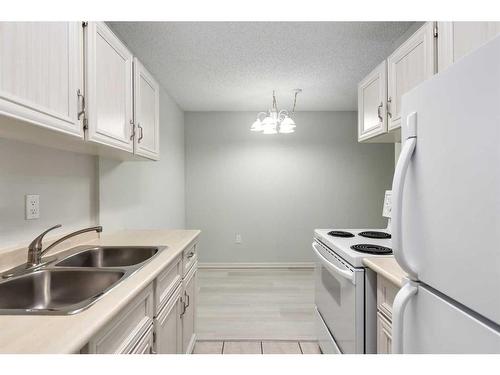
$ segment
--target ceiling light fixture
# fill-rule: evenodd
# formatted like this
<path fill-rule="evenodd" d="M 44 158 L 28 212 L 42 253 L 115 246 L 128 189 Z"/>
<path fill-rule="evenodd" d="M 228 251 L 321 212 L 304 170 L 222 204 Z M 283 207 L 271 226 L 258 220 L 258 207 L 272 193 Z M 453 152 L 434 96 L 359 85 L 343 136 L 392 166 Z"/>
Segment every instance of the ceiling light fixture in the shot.
<path fill-rule="evenodd" d="M 273 99 L 272 108 L 267 112 L 262 112 L 258 113 L 256 121 L 252 125 L 250 129 L 251 131 L 260 132 L 263 134 L 294 133 L 296 125 L 292 117 L 295 111 L 297 96 L 302 90 L 300 89 L 294 89 L 294 102 L 292 111 L 284 110 L 278 111 L 275 91 L 273 91 Z"/>

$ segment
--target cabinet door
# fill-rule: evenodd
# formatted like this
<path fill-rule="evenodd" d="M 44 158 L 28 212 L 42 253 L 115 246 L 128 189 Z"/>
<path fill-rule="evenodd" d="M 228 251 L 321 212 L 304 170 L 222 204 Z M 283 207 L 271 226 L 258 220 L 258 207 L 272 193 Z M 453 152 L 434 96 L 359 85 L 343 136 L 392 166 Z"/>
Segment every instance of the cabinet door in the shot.
<path fill-rule="evenodd" d="M 128 305 L 90 340 L 88 346 L 88 352 L 92 354 L 122 354 L 131 353 L 145 335 L 151 328 L 153 324 L 153 289 L 152 284 L 150 284 L 127 304 Z"/>
<path fill-rule="evenodd" d="M 183 308 L 183 303 L 181 298 L 182 290 L 182 286 L 179 286 L 176 291 L 155 319 L 155 353 L 160 354 L 177 354 L 182 352 L 182 325 L 181 316 Z"/>
<path fill-rule="evenodd" d="M 420 83 L 432 76 L 435 72 L 435 62 L 436 64 L 435 49 L 434 22 L 428 22 L 418 30 L 388 58 L 388 97 L 387 102 L 388 126 L 389 131 L 395 129 L 400 128 L 401 122 L 401 99 L 404 94 Z"/>
<path fill-rule="evenodd" d="M 387 123 L 386 110 L 385 106 L 387 94 L 386 65 L 385 61 L 378 66 L 358 84 L 358 140 L 361 141 L 387 132 Z"/>
<path fill-rule="evenodd" d="M 132 351 L 131 350 L 130 354 L 152 354 L 153 352 L 153 344 L 154 346 L 153 337 L 154 339 L 153 330 L 153 326 L 150 327 L 150 328 L 139 341 Z"/>
<path fill-rule="evenodd" d="M 136 129 L 135 144 L 135 153 L 142 156 L 157 160 L 159 159 L 159 85 L 148 71 L 144 67 L 137 58 L 134 58 L 134 112 Z"/>
<path fill-rule="evenodd" d="M 0 113 L 39 125 L 51 129 L 78 136 L 83 138 L 83 130 L 78 119 L 78 100 L 77 89 L 83 90 L 83 86 L 81 70 L 81 23 L 77 22 L 0 22 Z"/>
<path fill-rule="evenodd" d="M 132 68 L 133 58 L 131 53 L 103 22 L 89 22 L 85 29 L 86 65 L 86 93 L 88 126 L 87 139 L 92 141 L 128 151 L 133 152 L 132 84 Z"/>
<path fill-rule="evenodd" d="M 183 298 L 184 306 L 184 311 L 182 315 L 182 326 L 183 342 L 182 349 L 183 353 L 191 353 L 194 346 L 195 338 L 195 322 L 196 284 L 196 272 L 197 266 L 195 265 L 190 273 L 186 278 L 186 282 L 184 286 Z"/>
<path fill-rule="evenodd" d="M 377 354 L 392 354 L 392 330 L 391 323 L 379 312 L 377 315 Z"/>
<path fill-rule="evenodd" d="M 438 70 L 441 72 L 458 59 L 484 44 L 496 36 L 500 34 L 500 22 L 438 22 L 439 35 L 438 40 Z"/>

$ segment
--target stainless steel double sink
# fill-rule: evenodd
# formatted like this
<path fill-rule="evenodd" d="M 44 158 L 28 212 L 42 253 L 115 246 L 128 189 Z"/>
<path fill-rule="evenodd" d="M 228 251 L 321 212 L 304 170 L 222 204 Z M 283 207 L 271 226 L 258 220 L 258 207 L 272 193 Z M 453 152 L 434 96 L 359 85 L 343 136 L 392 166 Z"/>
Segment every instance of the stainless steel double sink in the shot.
<path fill-rule="evenodd" d="M 63 257 L 57 255 L 47 258 L 42 265 L 33 269 L 25 270 L 0 282 L 0 315 L 66 315 L 78 313 L 89 307 L 117 285 L 143 266 L 166 247 L 140 246 L 117 247 L 111 246 L 105 246 L 89 247 L 78 247 L 68 251 Z"/>

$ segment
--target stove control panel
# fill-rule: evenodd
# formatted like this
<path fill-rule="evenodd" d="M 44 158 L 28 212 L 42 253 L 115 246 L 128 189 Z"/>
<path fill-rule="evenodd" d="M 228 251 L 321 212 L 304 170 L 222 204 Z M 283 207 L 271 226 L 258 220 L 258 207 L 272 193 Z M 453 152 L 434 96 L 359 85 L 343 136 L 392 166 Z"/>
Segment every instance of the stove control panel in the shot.
<path fill-rule="evenodd" d="M 391 218 L 392 202 L 392 191 L 390 190 L 386 190 L 385 193 L 383 208 L 383 217 L 390 218 Z"/>

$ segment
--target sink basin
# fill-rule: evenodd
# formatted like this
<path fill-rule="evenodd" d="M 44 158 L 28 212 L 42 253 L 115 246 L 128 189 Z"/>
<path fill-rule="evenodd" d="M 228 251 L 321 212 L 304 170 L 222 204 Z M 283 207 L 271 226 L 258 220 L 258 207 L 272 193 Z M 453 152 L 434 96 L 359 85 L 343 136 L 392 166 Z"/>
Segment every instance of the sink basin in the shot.
<path fill-rule="evenodd" d="M 96 268 L 105 267 L 126 267 L 139 264 L 153 257 L 159 250 L 157 247 L 146 247 L 142 246 L 132 247 L 104 247 L 90 248 L 70 256 L 57 263 L 56 266 L 65 267 L 92 267 Z"/>
<path fill-rule="evenodd" d="M 47 314 L 70 314 L 75 313 L 89 306 L 99 298 L 125 275 L 125 271 L 121 270 L 51 269 L 43 269 L 10 279 L 0 283 L 0 314 L 24 314 L 28 313 Z"/>

